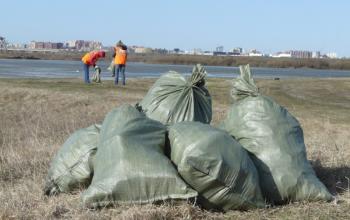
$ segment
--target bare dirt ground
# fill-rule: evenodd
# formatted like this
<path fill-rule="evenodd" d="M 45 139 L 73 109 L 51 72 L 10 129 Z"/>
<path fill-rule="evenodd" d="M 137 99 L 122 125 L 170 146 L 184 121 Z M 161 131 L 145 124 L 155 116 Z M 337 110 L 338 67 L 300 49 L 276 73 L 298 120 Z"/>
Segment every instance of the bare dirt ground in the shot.
<path fill-rule="evenodd" d="M 84 85 L 79 79 L 0 79 L 0 219 L 51 219 L 55 218 L 86 219 L 223 219 L 227 218 L 242 219 L 350 219 L 350 85 L 350 78 L 346 79 L 321 79 L 257 80 L 263 94 L 271 96 L 298 118 L 304 130 L 308 156 L 318 176 L 337 199 L 337 203 L 314 202 L 314 203 L 303 202 L 242 212 L 234 211 L 223 213 L 206 211 L 185 202 L 173 204 L 134 206 L 121 206 L 99 210 L 88 210 L 80 205 L 79 196 L 80 192 L 68 195 L 60 195 L 56 197 L 45 197 L 42 191 L 49 164 L 57 150 L 75 129 L 86 127 L 94 123 L 101 123 L 105 115 L 114 107 L 127 103 L 134 104 L 142 98 L 154 81 L 150 79 L 130 79 L 126 87 L 114 87 L 110 81 L 102 84 Z M 217 124 L 224 118 L 231 103 L 229 95 L 230 87 L 230 80 L 222 79 L 209 79 L 207 84 L 213 99 L 213 124 Z"/>

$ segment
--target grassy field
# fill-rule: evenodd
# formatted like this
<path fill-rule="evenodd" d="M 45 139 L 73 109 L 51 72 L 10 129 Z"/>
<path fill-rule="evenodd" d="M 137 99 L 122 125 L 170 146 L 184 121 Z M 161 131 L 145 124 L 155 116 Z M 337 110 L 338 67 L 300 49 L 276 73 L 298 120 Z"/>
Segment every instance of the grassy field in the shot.
<path fill-rule="evenodd" d="M 304 130 L 308 158 L 312 163 L 318 176 L 332 193 L 337 196 L 337 202 L 328 203 L 320 202 L 311 203 L 303 202 L 243 212 L 239 211 L 232 211 L 225 213 L 209 212 L 184 202 L 173 204 L 136 206 L 123 206 L 95 211 L 82 208 L 79 202 L 79 192 L 71 195 L 62 195 L 55 197 L 45 197 L 42 191 L 49 164 L 57 150 L 75 129 L 86 127 L 94 123 L 101 123 L 105 115 L 114 107 L 127 103 L 134 104 L 142 98 L 154 81 L 153 79 L 130 79 L 126 87 L 114 87 L 111 80 L 102 84 L 85 85 L 78 79 L 71 80 L 61 79 L 0 79 L 0 219 L 36 219 L 59 218 L 88 219 L 221 219 L 229 218 L 240 219 L 350 219 L 350 159 L 350 79 L 317 79 L 269 80 L 257 80 L 263 94 L 271 96 L 298 118 Z M 213 124 L 217 124 L 224 118 L 231 103 L 229 96 L 230 80 L 222 79 L 209 79 L 207 84 L 213 99 Z"/>

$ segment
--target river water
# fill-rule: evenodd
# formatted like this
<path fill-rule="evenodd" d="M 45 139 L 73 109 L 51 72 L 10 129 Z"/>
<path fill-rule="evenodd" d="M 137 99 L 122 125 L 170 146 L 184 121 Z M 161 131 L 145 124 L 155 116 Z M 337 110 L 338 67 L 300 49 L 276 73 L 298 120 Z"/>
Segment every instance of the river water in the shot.
<path fill-rule="evenodd" d="M 82 67 L 82 63 L 79 61 L 67 61 L 45 60 L 4 59 L 0 59 L 0 78 L 15 78 L 82 78 L 83 74 Z M 350 77 L 350 71 L 332 70 L 300 69 L 288 68 L 251 68 L 255 78 L 272 78 L 315 77 Z M 127 62 L 126 74 L 128 78 L 135 78 L 139 77 L 146 78 L 155 78 L 171 70 L 179 72 L 188 75 L 190 74 L 193 66 L 189 65 L 175 65 L 151 64 Z M 239 73 L 239 69 L 236 67 L 210 66 L 206 66 L 208 77 L 229 78 L 236 77 Z M 112 79 L 111 74 L 107 69 L 109 63 L 103 61 L 97 64 L 102 67 L 102 79 Z M 94 72 L 90 67 L 90 75 Z"/>

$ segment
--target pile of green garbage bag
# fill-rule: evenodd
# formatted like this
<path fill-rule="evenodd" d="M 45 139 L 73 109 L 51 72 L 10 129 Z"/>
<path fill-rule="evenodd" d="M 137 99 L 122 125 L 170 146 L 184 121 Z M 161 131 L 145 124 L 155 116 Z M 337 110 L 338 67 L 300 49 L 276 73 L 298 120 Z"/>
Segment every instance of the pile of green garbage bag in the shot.
<path fill-rule="evenodd" d="M 140 204 L 161 202 L 169 200 L 190 200 L 196 202 L 204 208 L 211 210 L 244 210 L 264 207 L 268 204 L 279 204 L 291 201 L 314 200 L 330 201 L 332 196 L 316 176 L 310 164 L 307 160 L 302 128 L 297 120 L 284 108 L 268 97 L 261 94 L 252 77 L 249 66 L 240 66 L 241 76 L 234 80 L 231 94 L 234 101 L 230 108 L 227 116 L 217 129 L 209 124 L 212 117 L 211 99 L 204 80 L 206 72 L 202 66 L 196 65 L 193 69 L 192 75 L 188 80 L 179 73 L 171 72 L 160 77 L 142 100 L 136 106 L 126 105 L 115 108 L 107 114 L 101 126 L 95 125 L 74 132 L 58 151 L 51 164 L 44 189 L 45 195 L 55 195 L 61 192 L 68 193 L 83 187 L 88 187 L 81 195 L 82 204 L 87 207 L 103 207 L 121 204 Z"/>
<path fill-rule="evenodd" d="M 251 75 L 249 65 L 240 67 L 241 75 L 233 81 L 233 87 L 231 94 L 234 101 L 230 109 L 226 118 L 220 126 L 227 131 L 246 149 L 252 154 L 252 158 L 257 168 L 260 178 L 260 185 L 264 196 L 270 203 L 279 204 L 287 201 L 316 200 L 324 200 L 328 201 L 332 199 L 331 195 L 323 184 L 319 181 L 307 159 L 302 128 L 296 118 L 291 115 L 287 110 L 268 97 L 260 94 L 258 89 Z"/>

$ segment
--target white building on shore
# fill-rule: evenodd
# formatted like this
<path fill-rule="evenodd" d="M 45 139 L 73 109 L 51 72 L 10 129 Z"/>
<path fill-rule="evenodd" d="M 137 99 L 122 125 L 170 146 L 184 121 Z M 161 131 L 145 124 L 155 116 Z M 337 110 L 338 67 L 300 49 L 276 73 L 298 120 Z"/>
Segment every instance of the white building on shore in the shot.
<path fill-rule="evenodd" d="M 334 52 L 329 52 L 331 53 L 327 53 L 326 55 L 328 58 L 335 59 L 337 58 L 337 54 Z"/>
<path fill-rule="evenodd" d="M 262 57 L 263 55 L 264 54 L 259 51 L 255 49 L 253 49 L 249 51 L 248 56 L 255 57 Z"/>
<path fill-rule="evenodd" d="M 282 52 L 272 55 L 273 58 L 291 58 L 292 57 L 291 53 Z"/>

